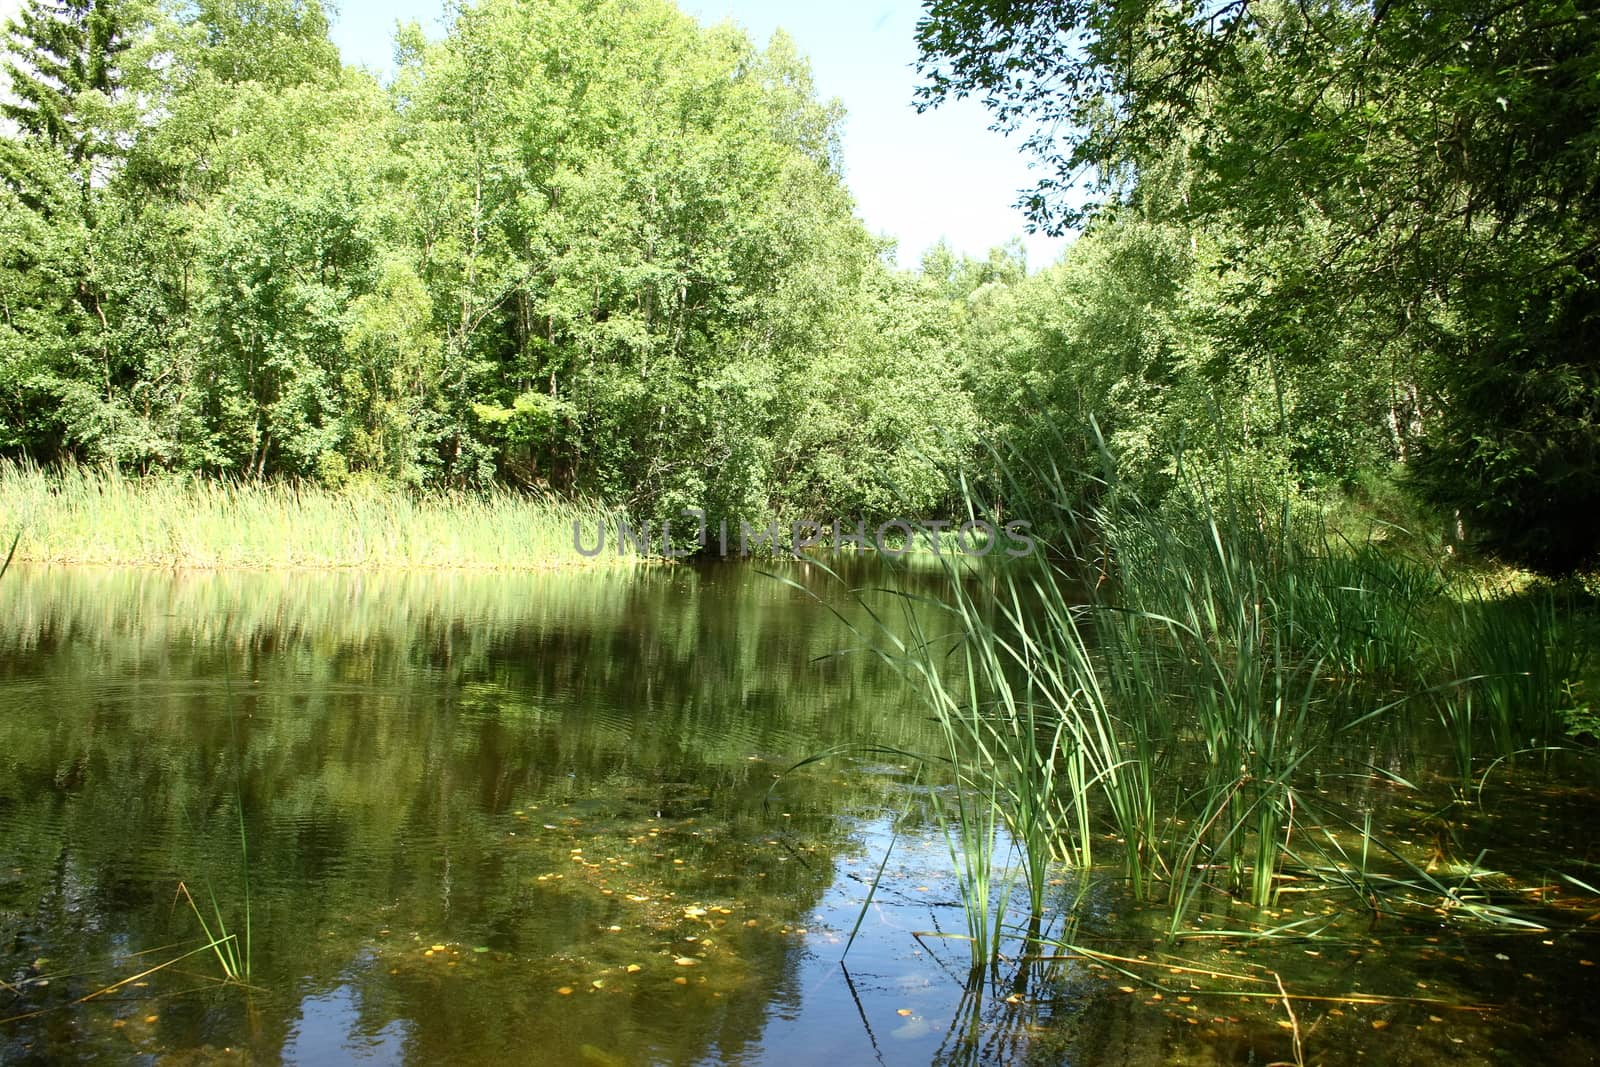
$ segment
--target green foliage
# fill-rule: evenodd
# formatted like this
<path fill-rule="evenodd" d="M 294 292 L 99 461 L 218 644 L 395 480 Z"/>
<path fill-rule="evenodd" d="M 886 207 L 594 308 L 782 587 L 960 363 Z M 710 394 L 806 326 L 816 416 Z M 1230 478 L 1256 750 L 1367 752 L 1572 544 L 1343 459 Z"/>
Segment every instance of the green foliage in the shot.
<path fill-rule="evenodd" d="M 1440 627 L 1452 666 L 1464 671 L 1466 692 L 1455 699 L 1474 701 L 1483 727 L 1475 741 L 1504 756 L 1551 743 L 1568 729 L 1569 717 L 1581 727 L 1587 711 L 1579 692 L 1590 647 L 1589 633 L 1574 597 L 1543 588 L 1517 593 L 1502 589 L 1473 588 L 1455 609 L 1447 613 Z"/>
<path fill-rule="evenodd" d="M 1415 467 L 1415 481 L 1428 499 L 1463 516 L 1475 537 L 1513 562 L 1546 571 L 1568 572 L 1600 560 L 1600 528 L 1581 517 L 1600 513 L 1600 365 L 1593 354 L 1600 349 L 1600 292 L 1591 269 L 1567 272 L 1538 291 L 1495 302 L 1496 323 L 1486 342 L 1466 352 L 1449 387 L 1449 400 Z"/>
<path fill-rule="evenodd" d="M 1038 937 L 1050 868 L 1065 862 L 1086 871 L 1101 840 L 1115 840 L 1131 891 L 1142 899 L 1164 887 L 1171 935 L 1180 935 L 1201 896 L 1218 890 L 1261 909 L 1275 905 L 1286 877 L 1354 894 L 1364 907 L 1404 909 L 1419 891 L 1463 916 L 1503 926 L 1528 923 L 1462 885 L 1446 885 L 1372 829 L 1369 804 L 1319 786 L 1326 776 L 1373 782 L 1375 764 L 1389 784 L 1412 790 L 1425 771 L 1408 752 L 1375 757 L 1430 707 L 1438 712 L 1456 749 L 1463 781 L 1513 754 L 1558 743 L 1566 722 L 1584 719 L 1574 700 L 1586 648 L 1569 599 L 1475 595 L 1460 600 L 1438 569 L 1383 549 L 1331 540 L 1268 483 L 1243 479 L 1193 485 L 1151 507 L 1129 491 L 1110 495 L 1068 528 L 1093 530 L 1094 540 L 1002 568 L 946 559 L 947 589 L 938 597 L 909 600 L 903 623 L 882 624 L 868 635 L 925 698 L 946 743 L 936 755 L 956 778 L 949 835 L 962 887 L 976 967 L 998 958 L 1002 936 Z M 993 895 L 1014 880 L 1026 885 L 1030 902 L 1026 928 L 997 919 Z M 1080 489 L 1068 478 L 1046 481 L 1056 508 L 1073 510 Z M 1362 825 L 1362 860 L 1354 864 L 1338 837 Z M 1391 875 L 1374 872 L 1369 845 L 1401 864 Z M 1009 848 L 1017 854 L 1014 872 L 1000 863 Z"/>
<path fill-rule="evenodd" d="M 839 105 L 817 99 L 806 62 L 782 33 L 760 49 L 733 26 L 701 27 L 665 0 L 483 0 L 454 10 L 442 40 L 402 28 L 391 85 L 340 65 L 317 0 L 215 0 L 161 9 L 133 0 L 35 0 L 12 29 L 15 128 L 0 137 L 0 454 L 41 463 L 77 461 L 154 471 L 471 491 L 496 486 L 601 499 L 641 520 L 702 508 L 715 517 L 878 518 L 949 510 L 955 471 L 1016 512 L 1047 502 L 1040 478 L 1009 478 L 991 456 L 1003 452 L 1071 486 L 1080 514 L 1111 492 L 1150 500 L 1245 476 L 1314 504 L 1388 478 L 1390 470 L 1484 548 L 1537 569 L 1566 571 L 1596 558 L 1595 531 L 1580 521 L 1598 490 L 1594 348 L 1595 25 L 1551 0 L 1512 10 L 1456 0 L 1429 17 L 1412 6 L 1149 5 L 932 3 L 920 31 L 929 104 L 954 93 L 983 94 L 1001 125 L 1042 131 L 1030 142 L 1055 170 L 1030 203 L 1038 222 L 1087 224 L 1061 262 L 1030 274 L 1016 244 L 970 259 L 936 246 L 914 272 L 893 270 L 857 218 L 839 171 Z M 1070 174 L 1088 178 L 1100 207 L 1068 197 Z"/>
<path fill-rule="evenodd" d="M 1586 519 L 1595 469 L 1593 361 L 1591 274 L 1600 218 L 1594 190 L 1600 177 L 1600 22 L 1565 0 L 1506 5 L 1470 0 L 1449 3 L 1153 5 L 1084 0 L 1060 4 L 935 0 L 919 28 L 926 106 L 956 95 L 979 94 L 1003 128 L 1025 131 L 1050 175 L 1023 202 L 1047 227 L 1087 222 L 1099 204 L 1190 229 L 1215 246 L 1216 303 L 1197 323 L 1215 352 L 1206 371 L 1213 380 L 1256 380 L 1276 402 L 1281 448 L 1301 482 L 1338 483 L 1424 450 L 1428 497 L 1470 519 L 1472 535 L 1489 549 L 1549 571 L 1563 571 L 1595 558 L 1594 531 Z"/>
<path fill-rule="evenodd" d="M 971 338 L 966 372 L 981 409 L 993 420 L 993 437 L 1015 462 L 1031 466 L 1051 465 L 1079 472 L 1078 492 L 1093 492 L 1088 472 L 1099 473 L 1102 463 L 1092 435 L 1076 431 L 1097 424 L 1116 460 L 1121 478 L 1151 489 L 1172 474 L 1169 462 L 1184 431 L 1185 421 L 1203 414 L 1205 393 L 1195 394 L 1195 378 L 1184 379 L 1183 368 L 1197 361 L 1193 331 L 1186 325 L 1204 284 L 1186 235 L 1170 227 L 1146 225 L 1129 218 L 1112 221 L 1074 244 L 1059 265 L 1005 287 L 990 284 L 974 290 L 966 299 Z"/>
<path fill-rule="evenodd" d="M 44 462 L 68 459 L 256 478 L 382 479 L 410 486 L 461 489 L 496 485 L 597 495 L 644 518 L 696 507 L 733 516 L 802 509 L 935 508 L 978 430 L 938 300 L 901 307 L 916 282 L 887 268 L 853 211 L 837 170 L 837 106 L 817 101 L 805 62 L 781 34 L 763 51 L 730 26 L 703 29 L 668 4 L 577 0 L 534 6 L 491 0 L 460 9 L 439 43 L 402 31 L 401 68 L 388 91 L 338 63 L 321 4 L 225 0 L 117 22 L 128 86 L 83 84 L 95 103 L 91 182 L 76 149 L 31 119 L 0 146 L 0 310 L 0 450 Z M 31 38 L 94 51 L 80 14 L 30 9 Z M 53 63 L 42 44 L 22 58 L 29 71 Z"/>
<path fill-rule="evenodd" d="M 10 98 L 0 103 L 0 114 L 16 123 L 20 129 L 65 152 L 77 164 L 106 147 L 96 141 L 93 120 L 97 110 L 107 104 L 120 85 L 120 56 L 128 50 L 140 19 L 140 6 L 127 0 L 31 0 L 3 30 L 10 58 L 5 67 Z"/>
<path fill-rule="evenodd" d="M 779 496 L 803 517 L 838 515 L 875 519 L 929 514 L 949 499 L 948 472 L 966 464 L 981 425 L 975 400 L 963 387 L 958 360 L 948 341 L 956 331 L 953 309 L 922 281 L 875 272 L 867 299 L 854 308 L 838 350 L 819 358 L 804 376 L 793 382 L 797 401 L 781 429 L 775 463 L 781 474 Z"/>

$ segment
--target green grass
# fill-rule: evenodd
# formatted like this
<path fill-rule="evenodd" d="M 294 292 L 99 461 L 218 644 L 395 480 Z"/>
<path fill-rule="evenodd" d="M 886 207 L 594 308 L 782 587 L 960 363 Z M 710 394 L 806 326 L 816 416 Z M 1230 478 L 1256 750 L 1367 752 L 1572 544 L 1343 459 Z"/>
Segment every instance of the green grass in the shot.
<path fill-rule="evenodd" d="M 1455 573 L 1376 541 L 1352 544 L 1271 492 L 1233 484 L 1196 487 L 1153 508 L 1107 489 L 1096 506 L 1080 511 L 1061 495 L 1052 522 L 1060 535 L 1051 555 L 1005 564 L 946 556 L 947 590 L 874 637 L 878 648 L 923 696 L 947 742 L 938 758 L 955 780 L 943 814 L 977 965 L 1000 954 L 1003 938 L 1036 939 L 1051 869 L 1089 869 L 1109 838 L 1135 899 L 1166 902 L 1169 937 L 1183 937 L 1187 918 L 1207 895 L 1271 909 L 1287 879 L 1352 896 L 1351 912 L 1435 908 L 1462 920 L 1515 928 L 1529 924 L 1468 885 L 1434 878 L 1429 862 L 1376 829 L 1370 811 L 1390 803 L 1388 790 L 1420 794 L 1423 768 L 1412 745 L 1420 718 L 1440 726 L 1460 784 L 1518 752 L 1549 751 L 1577 712 L 1587 645 L 1579 607 L 1547 590 L 1486 591 L 1471 572 Z M 1354 799 L 1333 800 L 1314 787 L 1322 774 L 1367 783 Z M 1027 889 L 1026 922 L 994 913 L 1014 882 Z M 1405 758 L 1385 761 L 1377 754 L 1398 744 Z M 1035 490 L 1052 475 L 1035 471 Z"/>
<path fill-rule="evenodd" d="M 335 491 L 308 484 L 266 483 L 165 476 L 132 478 L 107 469 L 73 466 L 48 471 L 32 466 L 0 462 L 0 530 L 22 532 L 15 556 L 18 562 L 147 565 L 196 568 L 393 568 L 532 569 L 632 563 L 609 552 L 588 560 L 574 549 L 574 523 L 580 523 L 590 541 L 603 512 L 596 504 L 504 492 L 476 495 L 421 495 L 391 488 L 364 486 Z"/>
<path fill-rule="evenodd" d="M 1550 745 L 1563 732 L 1566 715 L 1582 710 L 1577 689 L 1587 663 L 1587 642 L 1572 606 L 1549 589 L 1535 589 L 1513 594 L 1474 585 L 1466 598 L 1447 614 L 1443 632 L 1475 676 L 1474 687 L 1488 727 L 1488 742 L 1499 755 L 1508 756 L 1520 749 Z"/>

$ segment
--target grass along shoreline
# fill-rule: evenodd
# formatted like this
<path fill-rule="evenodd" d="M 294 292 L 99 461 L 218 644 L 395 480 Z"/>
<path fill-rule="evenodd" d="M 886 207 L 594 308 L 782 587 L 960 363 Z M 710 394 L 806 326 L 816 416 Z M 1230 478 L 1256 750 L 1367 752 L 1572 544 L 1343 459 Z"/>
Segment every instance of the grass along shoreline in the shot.
<path fill-rule="evenodd" d="M 1129 902 L 1164 914 L 1167 941 L 1216 936 L 1206 914 L 1228 910 L 1232 930 L 1308 939 L 1387 918 L 1440 917 L 1502 931 L 1541 929 L 1548 918 L 1525 915 L 1526 890 L 1549 872 L 1493 870 L 1482 863 L 1493 847 L 1494 770 L 1539 782 L 1558 749 L 1592 775 L 1596 719 L 1590 704 L 1595 598 L 1576 589 L 1531 588 L 1515 593 L 1379 545 L 1343 542 L 1295 518 L 1289 504 L 1249 487 L 1226 486 L 1153 508 L 1123 499 L 1078 517 L 1090 539 L 1064 543 L 1060 561 L 1038 558 L 979 577 L 961 559 L 947 558 L 948 588 L 895 626 L 877 620 L 858 631 L 863 643 L 897 666 L 926 702 L 945 747 L 925 757 L 950 777 L 948 791 L 927 801 L 946 833 L 966 915 L 974 976 L 985 972 L 1019 942 L 1023 953 L 1076 947 L 1041 931 L 1078 923 L 1078 904 L 1053 891 L 1052 873 L 1076 871 L 1082 895 L 1093 869 L 1120 868 Z M 1321 907 L 1279 923 L 1275 911 L 1283 893 L 1309 894 Z"/>
<path fill-rule="evenodd" d="M 609 553 L 586 559 L 573 546 L 573 523 L 592 530 L 604 511 L 598 504 L 501 492 L 483 495 L 415 495 L 402 490 L 368 485 L 336 491 L 308 484 L 263 483 L 176 477 L 130 477 L 108 469 L 81 467 L 46 470 L 30 465 L 0 463 L 0 527 L 7 543 L 20 531 L 14 562 L 41 564 L 154 566 L 193 569 L 258 568 L 335 569 L 540 570 L 634 565 L 638 559 Z"/>

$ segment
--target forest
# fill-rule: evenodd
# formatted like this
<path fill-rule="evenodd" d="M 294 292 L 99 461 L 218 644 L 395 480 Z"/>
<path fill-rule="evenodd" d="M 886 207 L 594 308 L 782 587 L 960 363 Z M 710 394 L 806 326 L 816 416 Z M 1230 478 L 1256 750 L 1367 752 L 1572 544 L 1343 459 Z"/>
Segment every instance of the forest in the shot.
<path fill-rule="evenodd" d="M 647 519 L 697 507 L 713 515 L 800 517 L 919 515 L 952 508 L 960 484 L 998 486 L 1002 468 L 1077 471 L 1085 498 L 1115 482 L 1155 502 L 1227 469 L 1261 477 L 1317 509 L 1378 501 L 1448 539 L 1538 571 L 1563 574 L 1594 560 L 1600 472 L 1600 27 L 1573 1 L 1171 5 L 1085 0 L 1064 4 L 934 0 L 919 26 L 923 108 L 971 94 L 1045 166 L 1045 180 L 1022 196 L 1036 226 L 1079 234 L 1058 264 L 1026 264 L 1017 244 L 971 259 L 936 245 L 907 271 L 856 216 L 839 164 L 839 105 L 818 98 L 805 59 L 781 32 L 762 47 L 732 24 L 703 27 L 664 0 L 487 0 L 454 8 L 440 40 L 403 26 L 389 83 L 340 63 L 320 0 L 31 0 L 9 29 L 0 159 L 0 456 L 27 464 L 436 491 L 526 490 L 601 503 Z"/>
<path fill-rule="evenodd" d="M 843 122 L 792 38 L 697 22 L 667 0 L 462 0 L 435 31 L 399 26 L 390 76 L 342 63 L 324 0 L 24 0 L 0 66 L 0 1061 L 365 1062 L 747 1063 L 1592 1063 L 1600 1049 L 1597 597 L 1600 497 L 1600 13 L 1584 0 L 925 0 L 907 115 L 974 98 L 1041 176 L 1018 200 L 1033 228 L 1070 237 L 1057 263 L 1028 263 L 1019 239 L 980 255 L 897 247 L 863 222 L 845 176 Z M 784 529 L 886 530 L 907 536 L 874 552 L 784 551 Z M 754 563 L 686 558 L 685 511 L 745 552 L 751 530 L 769 543 Z M 965 520 L 1028 550 L 941 554 Z"/>

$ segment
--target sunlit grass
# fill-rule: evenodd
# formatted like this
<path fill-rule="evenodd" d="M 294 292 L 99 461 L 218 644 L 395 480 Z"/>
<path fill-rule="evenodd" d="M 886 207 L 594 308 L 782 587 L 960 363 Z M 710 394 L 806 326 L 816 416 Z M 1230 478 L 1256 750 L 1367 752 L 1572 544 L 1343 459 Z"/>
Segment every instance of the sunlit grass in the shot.
<path fill-rule="evenodd" d="M 0 531 L 21 531 L 15 558 L 20 562 L 153 565 L 179 567 L 438 568 L 534 569 L 632 562 L 611 553 L 589 560 L 574 548 L 574 522 L 592 531 L 603 511 L 595 504 L 512 493 L 429 495 L 370 485 L 335 491 L 308 484 L 269 483 L 170 476 L 135 478 L 106 469 L 74 466 L 48 471 L 32 466 L 0 462 Z"/>
<path fill-rule="evenodd" d="M 1371 811 L 1393 792 L 1424 794 L 1430 754 L 1400 749 L 1379 771 L 1375 758 L 1426 719 L 1439 724 L 1460 785 L 1514 753 L 1561 745 L 1581 681 L 1586 646 L 1575 606 L 1538 589 L 1505 596 L 1478 590 L 1478 579 L 1376 544 L 1346 543 L 1280 496 L 1247 484 L 1199 485 L 1154 507 L 1107 490 L 1087 505 L 1058 494 L 1052 554 L 1003 566 L 949 557 L 947 590 L 873 639 L 928 703 L 947 743 L 937 757 L 956 780 L 946 828 L 967 909 L 975 966 L 998 957 L 1003 937 L 1037 941 L 1049 867 L 1088 869 L 1109 838 L 1135 900 L 1164 901 L 1169 937 L 1181 937 L 1203 899 L 1225 898 L 1263 911 L 1277 906 L 1286 883 L 1349 896 L 1356 912 L 1422 909 L 1497 928 L 1537 928 L 1476 885 L 1492 873 L 1473 860 L 1459 884 L 1433 876 L 1434 864 L 1372 824 Z M 1028 917 L 1003 924 L 993 915 L 993 887 L 1016 881 L 1028 888 Z M 1333 800 L 1315 786 L 1320 775 L 1372 782 L 1353 799 Z M 1292 936 L 1315 936 L 1313 919 L 1293 923 Z M 1052 475 L 1034 471 L 1034 491 Z M 1461 787 L 1446 804 L 1468 803 Z"/>

